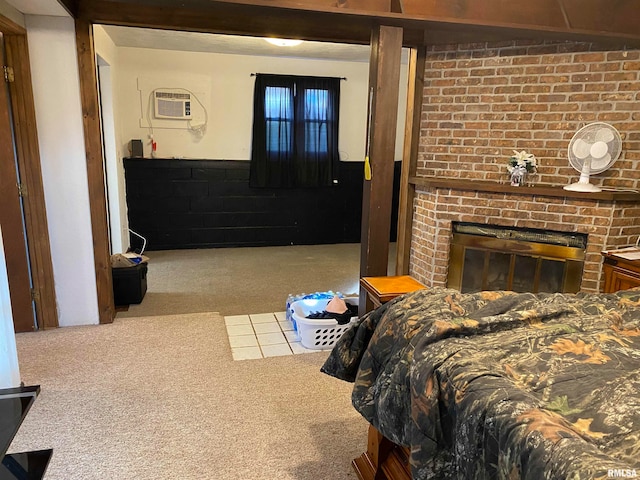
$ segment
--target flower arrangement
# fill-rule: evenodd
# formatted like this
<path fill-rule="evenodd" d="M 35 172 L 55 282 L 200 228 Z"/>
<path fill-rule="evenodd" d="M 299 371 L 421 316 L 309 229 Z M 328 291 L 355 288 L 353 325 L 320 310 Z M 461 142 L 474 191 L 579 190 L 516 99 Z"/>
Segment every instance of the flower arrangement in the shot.
<path fill-rule="evenodd" d="M 508 162 L 507 169 L 510 174 L 513 174 L 517 166 L 519 170 L 523 168 L 525 169 L 527 173 L 532 173 L 536 171 L 537 165 L 537 161 L 534 155 L 523 150 L 519 152 L 514 150 L 514 155 L 510 158 Z"/>

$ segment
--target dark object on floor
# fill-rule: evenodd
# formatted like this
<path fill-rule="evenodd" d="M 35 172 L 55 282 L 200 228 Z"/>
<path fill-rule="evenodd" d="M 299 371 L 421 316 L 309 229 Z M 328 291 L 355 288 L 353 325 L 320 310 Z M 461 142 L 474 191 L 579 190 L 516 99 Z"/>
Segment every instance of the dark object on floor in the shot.
<path fill-rule="evenodd" d="M 313 319 L 335 319 L 339 325 L 343 325 L 348 324 L 351 320 L 351 318 L 358 315 L 358 306 L 346 303 L 348 310 L 341 314 L 330 312 L 325 311 L 319 312 L 313 312 L 309 314 L 306 318 Z"/>
<path fill-rule="evenodd" d="M 123 305 L 136 304 L 141 303 L 147 290 L 147 273 L 148 267 L 147 263 L 142 263 L 134 266 L 122 268 L 112 268 L 114 299 L 115 306 Z"/>

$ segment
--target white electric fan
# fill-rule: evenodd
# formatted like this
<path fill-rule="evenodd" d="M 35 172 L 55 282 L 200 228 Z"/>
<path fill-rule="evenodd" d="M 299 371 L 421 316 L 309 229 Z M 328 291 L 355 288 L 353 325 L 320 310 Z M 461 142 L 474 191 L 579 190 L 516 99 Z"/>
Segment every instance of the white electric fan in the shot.
<path fill-rule="evenodd" d="M 564 189 L 573 191 L 586 192 L 600 192 L 602 189 L 590 183 L 589 178 L 591 174 L 596 174 L 606 171 L 619 158 L 622 148 L 622 142 L 619 132 L 611 125 L 601 122 L 596 122 L 587 125 L 578 130 L 571 140 L 568 149 L 568 156 L 571 166 L 581 173 L 578 182 L 565 186 Z"/>

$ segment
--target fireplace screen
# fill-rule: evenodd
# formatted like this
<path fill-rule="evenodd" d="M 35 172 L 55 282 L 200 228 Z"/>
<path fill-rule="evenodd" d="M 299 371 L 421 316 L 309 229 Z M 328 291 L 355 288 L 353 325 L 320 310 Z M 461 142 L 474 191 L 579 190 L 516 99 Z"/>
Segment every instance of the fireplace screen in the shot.
<path fill-rule="evenodd" d="M 576 292 L 580 289 L 587 238 L 584 234 L 531 229 L 512 228 L 459 222 L 453 222 L 452 227 L 452 235 L 449 264 L 448 287 L 457 289 L 464 293 L 485 290 L 510 290 L 520 292 Z"/>

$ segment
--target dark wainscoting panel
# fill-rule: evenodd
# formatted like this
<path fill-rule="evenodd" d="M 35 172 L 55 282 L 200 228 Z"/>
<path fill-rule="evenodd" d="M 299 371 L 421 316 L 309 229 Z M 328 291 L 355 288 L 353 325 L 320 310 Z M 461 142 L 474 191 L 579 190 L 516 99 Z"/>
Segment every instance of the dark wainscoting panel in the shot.
<path fill-rule="evenodd" d="M 249 161 L 124 158 L 129 222 L 130 228 L 146 238 L 148 250 L 302 244 L 358 243 L 360 239 L 362 200 L 363 162 L 340 162 L 340 184 L 326 188 L 266 189 L 249 187 Z M 395 169 L 391 240 L 395 241 L 397 229 L 397 209 L 399 189 L 400 162 L 396 162 Z M 132 234 L 131 243 L 133 249 L 141 245 L 140 240 Z"/>

